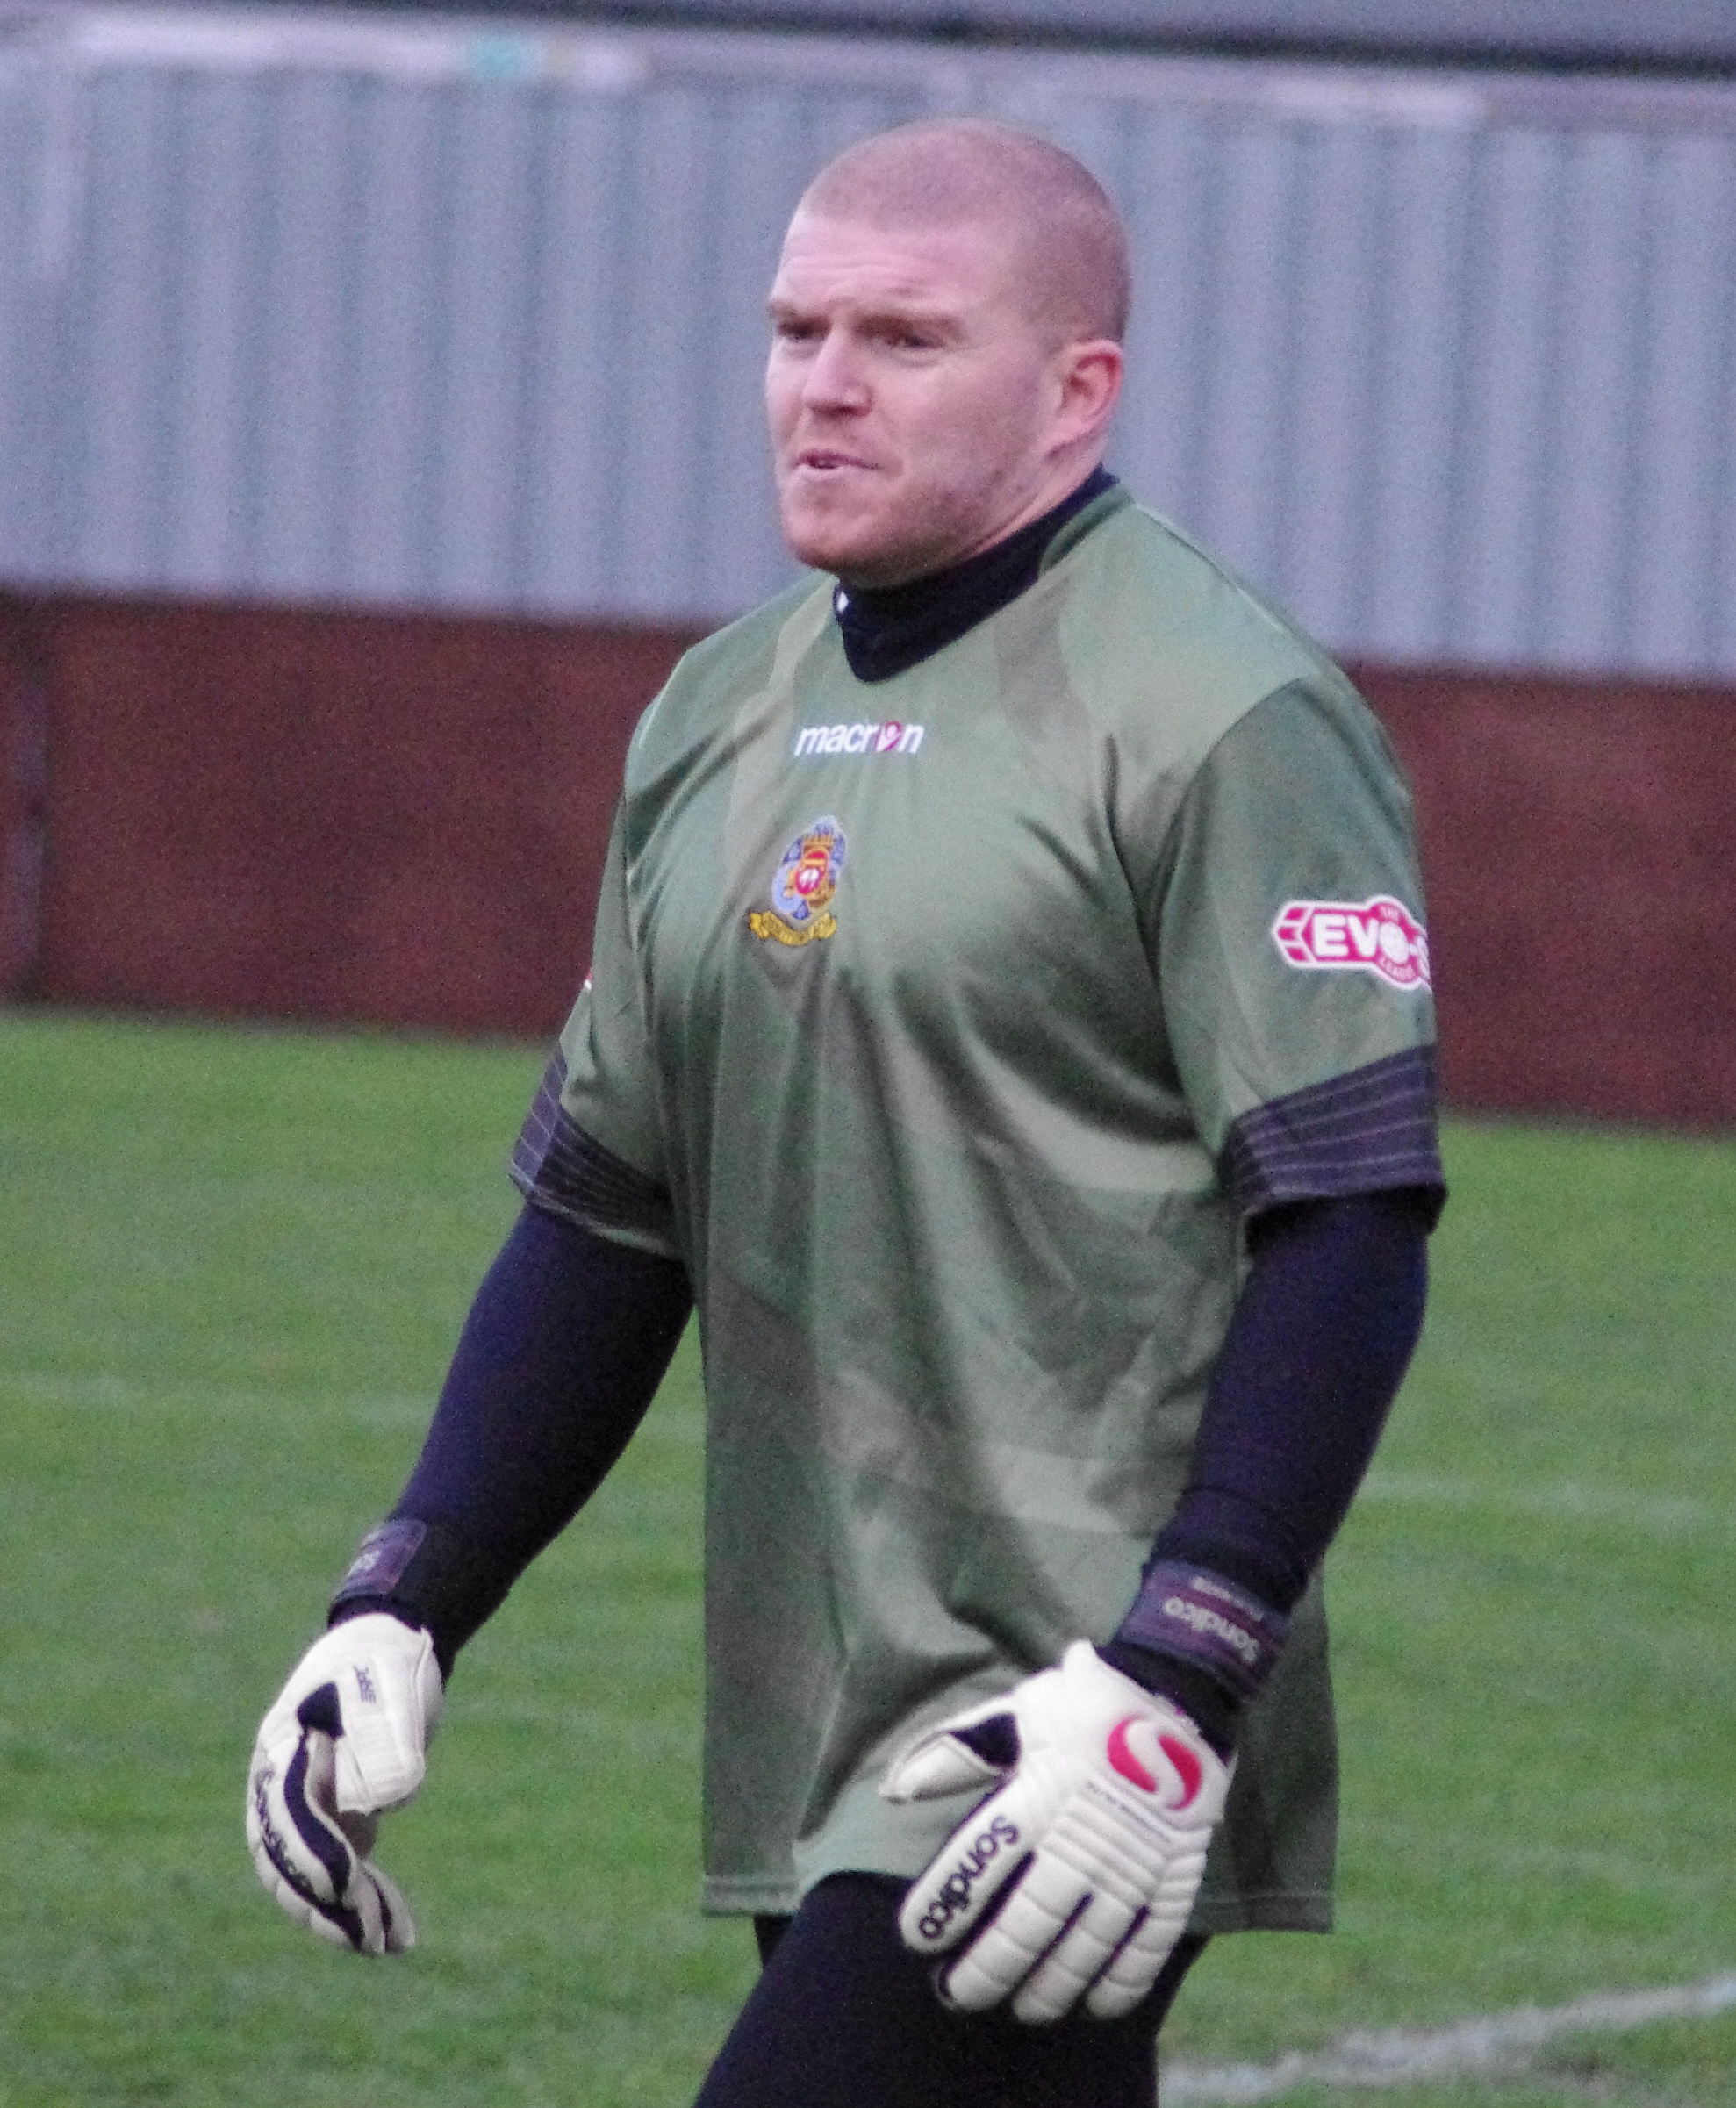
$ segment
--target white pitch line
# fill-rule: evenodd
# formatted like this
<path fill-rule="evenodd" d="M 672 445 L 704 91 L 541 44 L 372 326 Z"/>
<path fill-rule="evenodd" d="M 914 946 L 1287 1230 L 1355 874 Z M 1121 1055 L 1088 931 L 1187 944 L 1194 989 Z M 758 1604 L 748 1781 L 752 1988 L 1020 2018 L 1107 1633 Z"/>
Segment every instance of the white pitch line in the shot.
<path fill-rule="evenodd" d="M 1318 2052 L 1288 2054 L 1270 2064 L 1206 2067 L 1165 2065 L 1159 2091 L 1164 2108 L 1237 2108 L 1278 2100 L 1307 2086 L 1367 2089 L 1428 2083 L 1505 2066 L 1522 2065 L 1555 2038 L 1577 2033 L 1627 2032 L 1661 2020 L 1704 2018 L 1736 2008 L 1736 1973 L 1697 1984 L 1630 1993 L 1599 1993 L 1554 2009 L 1523 2008 L 1464 2021 L 1436 2032 L 1356 2033 Z"/>
<path fill-rule="evenodd" d="M 75 1376 L 28 1371 L 0 1373 L 0 1397 L 11 1396 L 38 1406 L 149 1412 L 154 1409 L 255 1412 L 316 1399 L 321 1409 L 337 1409 L 369 1426 L 425 1425 L 433 1413 L 434 1395 L 341 1394 L 304 1381 L 283 1387 L 243 1388 L 178 1380 L 143 1381 L 102 1374 Z"/>
<path fill-rule="evenodd" d="M 1728 1509 L 1693 1497 L 1652 1495 L 1566 1482 L 1553 1485 L 1492 1485 L 1427 1473 L 1389 1473 L 1376 1467 L 1365 1481 L 1358 1499 L 1367 1502 L 1473 1508 L 1572 1520 L 1624 1523 L 1661 1531 L 1704 1530 L 1725 1531 L 1732 1526 Z"/>

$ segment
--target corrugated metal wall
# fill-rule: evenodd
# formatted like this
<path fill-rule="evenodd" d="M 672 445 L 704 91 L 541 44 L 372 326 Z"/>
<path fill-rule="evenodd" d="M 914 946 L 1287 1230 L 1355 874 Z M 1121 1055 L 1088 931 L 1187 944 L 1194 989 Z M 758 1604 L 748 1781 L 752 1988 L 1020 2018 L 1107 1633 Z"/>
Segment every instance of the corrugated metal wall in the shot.
<path fill-rule="evenodd" d="M 1678 68 L 1727 67 L 1736 60 L 1736 14 L 1724 0 L 679 0 L 679 13 L 687 26 L 765 27 L 1005 42 L 1014 38 L 1112 43 L 1122 48 L 1257 50 L 1305 55 L 1424 56 L 1524 57 L 1556 63 L 1615 62 Z M 656 25 L 671 13 L 670 0 L 354 0 L 358 5 L 472 16 L 563 17 Z"/>
<path fill-rule="evenodd" d="M 783 582 L 758 431 L 761 301 L 783 222 L 808 172 L 850 138 L 934 110 L 990 110 L 1046 130 L 1097 168 L 1128 211 L 1139 259 L 1133 384 L 1112 460 L 1131 484 L 1278 594 L 1337 649 L 1373 658 L 1736 678 L 1736 90 L 944 50 L 818 39 L 528 30 L 365 18 L 66 10 L 0 47 L 0 579 L 23 585 L 664 619 L 730 613 Z"/>

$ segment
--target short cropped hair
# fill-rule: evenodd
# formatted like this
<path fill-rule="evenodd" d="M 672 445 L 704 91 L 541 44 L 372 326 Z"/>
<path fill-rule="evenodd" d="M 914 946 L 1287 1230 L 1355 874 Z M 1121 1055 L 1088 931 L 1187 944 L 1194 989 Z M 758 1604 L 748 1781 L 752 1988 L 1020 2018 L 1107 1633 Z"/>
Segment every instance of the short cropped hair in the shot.
<path fill-rule="evenodd" d="M 1130 273 L 1126 234 L 1116 209 L 1101 185 L 1077 159 L 1049 142 L 1008 124 L 979 118 L 920 121 L 870 137 L 846 149 L 814 178 L 799 208 L 817 217 L 900 227 L 952 225 L 969 220 L 1009 228 L 1022 248 L 1034 314 L 1056 331 L 1058 341 L 1124 338 L 1130 304 Z"/>

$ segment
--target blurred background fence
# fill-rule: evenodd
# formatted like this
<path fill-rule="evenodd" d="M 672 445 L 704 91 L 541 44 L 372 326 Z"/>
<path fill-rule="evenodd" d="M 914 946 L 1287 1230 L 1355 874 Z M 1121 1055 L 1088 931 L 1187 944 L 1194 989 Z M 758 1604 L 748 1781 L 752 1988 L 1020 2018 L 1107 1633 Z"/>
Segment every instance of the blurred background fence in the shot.
<path fill-rule="evenodd" d="M 1736 82 L 1719 75 L 1346 62 L 501 18 L 64 6 L 0 15 L 0 709 L 6 760 L 0 988 L 59 1000 L 542 1031 L 556 1022 L 584 964 L 597 860 L 627 729 L 681 643 L 784 584 L 757 413 L 763 298 L 784 220 L 812 168 L 856 135 L 930 111 L 986 111 L 1047 132 L 1096 168 L 1128 213 L 1138 262 L 1131 385 L 1110 463 L 1352 660 L 1413 770 L 1424 820 L 1451 1093 L 1462 1103 L 1736 1121 Z"/>

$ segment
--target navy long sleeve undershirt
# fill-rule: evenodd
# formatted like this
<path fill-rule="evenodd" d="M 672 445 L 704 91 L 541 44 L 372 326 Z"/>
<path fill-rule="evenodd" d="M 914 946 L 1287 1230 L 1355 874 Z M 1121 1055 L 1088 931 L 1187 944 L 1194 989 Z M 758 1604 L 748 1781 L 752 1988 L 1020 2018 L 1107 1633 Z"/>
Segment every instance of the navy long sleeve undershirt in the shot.
<path fill-rule="evenodd" d="M 1402 1190 L 1280 1207 L 1255 1221 L 1251 1237 L 1252 1264 L 1209 1387 L 1187 1483 L 1176 1510 L 1157 1538 L 1152 1558 L 1199 1561 L 1236 1580 L 1282 1612 L 1291 1610 L 1340 1524 L 1362 1478 L 1420 1334 L 1426 1292 L 1426 1238 L 1434 1196 Z"/>
<path fill-rule="evenodd" d="M 1401 1190 L 1287 1204 L 1255 1219 L 1249 1234 L 1252 1263 L 1208 1392 L 1187 1481 L 1175 1510 L 1157 1536 L 1147 1568 L 1186 1562 L 1226 1577 L 1280 1613 L 1288 1613 L 1327 1549 L 1360 1483 L 1420 1334 L 1426 1292 L 1426 1240 L 1438 1202 L 1434 1188 Z M 1234 1742 L 1241 1700 L 1196 1664 L 1151 1653 L 1117 1633 L 1101 1651 L 1115 1666 L 1184 1707 L 1225 1755 Z"/>
<path fill-rule="evenodd" d="M 648 1408 L 692 1308 L 687 1276 L 678 1265 L 609 1241 L 531 1205 L 526 1208 L 483 1283 L 469 1315 L 423 1449 L 392 1516 L 429 1524 L 428 1543 L 388 1598 L 348 1597 L 340 1615 L 384 1604 L 429 1627 L 443 1667 L 502 1600 L 520 1571 L 571 1519 L 617 1459 Z M 1425 1278 L 1426 1201 L 1401 1192 L 1293 1204 L 1257 1220 L 1252 1236 L 1252 1264 L 1209 1390 L 1187 1487 L 1152 1556 L 1198 1560 L 1288 1610 L 1325 1550 L 1359 1484 L 1419 1332 Z M 1192 1696 L 1186 1677 L 1171 1695 Z"/>
<path fill-rule="evenodd" d="M 413 1519 L 430 1525 L 427 1542 L 388 1599 L 348 1596 L 338 1616 L 383 1605 L 427 1626 L 446 1674 L 457 1650 L 493 1612 L 527 1564 L 567 1525 L 616 1461 L 649 1405 L 692 1307 L 687 1276 L 680 1265 L 603 1238 L 534 1206 L 526 1206 L 479 1287 L 460 1337 L 420 1455 L 390 1519 Z"/>

